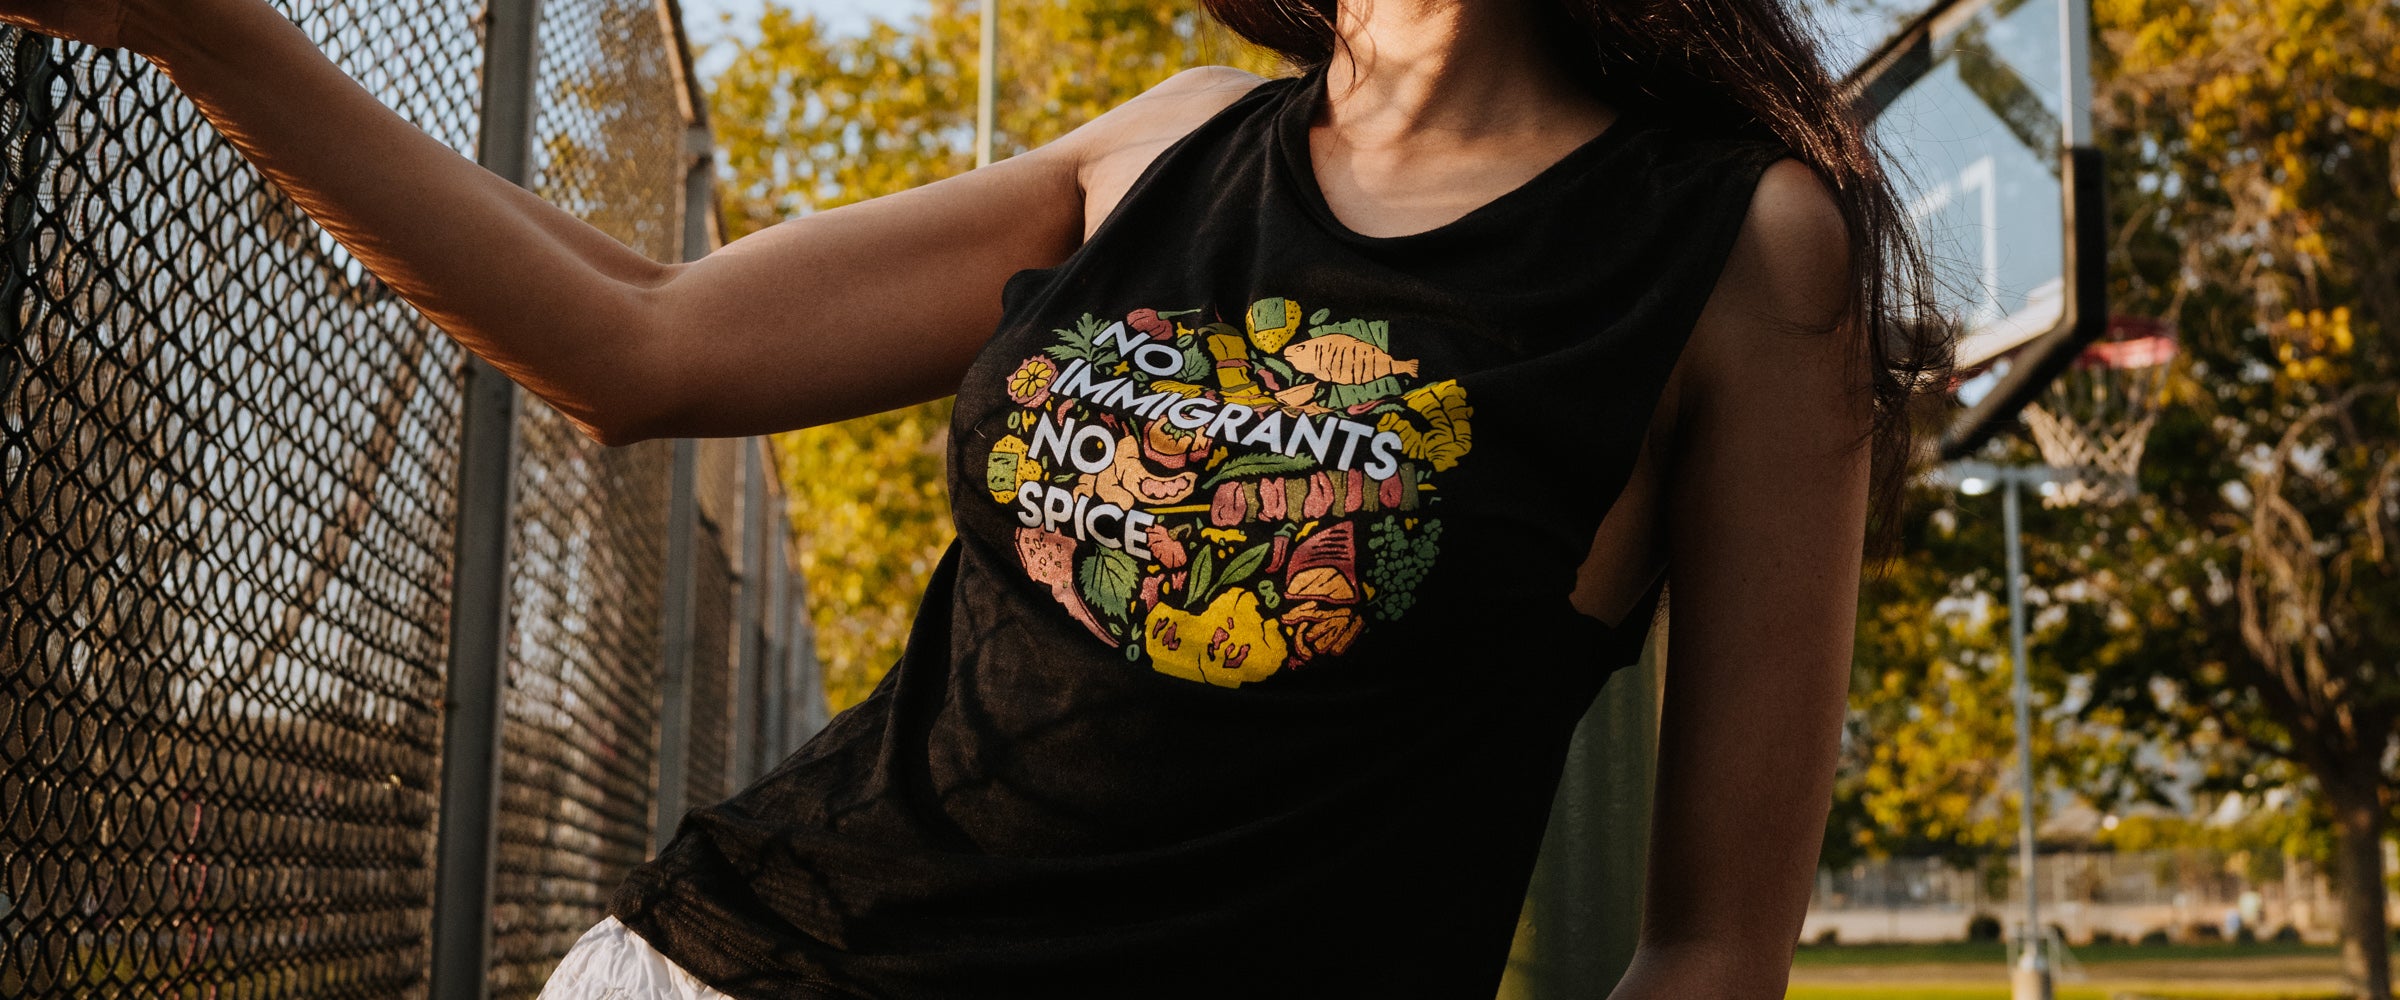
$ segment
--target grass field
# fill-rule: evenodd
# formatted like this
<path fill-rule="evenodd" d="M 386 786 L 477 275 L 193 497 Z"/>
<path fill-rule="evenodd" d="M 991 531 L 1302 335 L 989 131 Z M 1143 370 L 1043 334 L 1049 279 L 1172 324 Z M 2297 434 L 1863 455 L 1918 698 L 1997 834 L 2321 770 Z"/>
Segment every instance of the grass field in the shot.
<path fill-rule="evenodd" d="M 1944 942 L 1916 944 L 1801 945 L 1795 957 L 1795 966 L 1842 966 L 1944 963 L 2005 963 L 2006 947 L 1998 942 Z M 2070 946 L 2072 957 L 2085 963 L 2243 959 L 2264 957 L 2321 956 L 2332 960 L 2337 954 L 2336 945 L 2261 942 L 2245 944 L 2175 944 L 2161 945 L 2105 944 Z"/>
<path fill-rule="evenodd" d="M 2056 1000 L 2344 1000 L 2338 954 L 2334 946 L 2268 942 L 2251 944 L 2097 945 L 2069 948 L 2081 977 L 2061 969 L 2053 983 Z M 2010 1000 L 2005 948 L 1996 942 L 1925 944 L 1802 946 L 1796 955 L 1788 1000 Z"/>
<path fill-rule="evenodd" d="M 1787 993 L 1787 1000 L 2010 1000 L 2009 988 L 2004 984 L 1990 986 L 1834 984 L 1794 985 Z M 2308 1000 L 2347 1000 L 2347 993 L 2262 991 L 2239 988 L 2176 988 L 2153 991 L 2128 989 L 2111 986 L 2064 985 L 2055 987 L 2054 1000 L 2129 1000 L 2135 996 L 2147 1000 Z"/>

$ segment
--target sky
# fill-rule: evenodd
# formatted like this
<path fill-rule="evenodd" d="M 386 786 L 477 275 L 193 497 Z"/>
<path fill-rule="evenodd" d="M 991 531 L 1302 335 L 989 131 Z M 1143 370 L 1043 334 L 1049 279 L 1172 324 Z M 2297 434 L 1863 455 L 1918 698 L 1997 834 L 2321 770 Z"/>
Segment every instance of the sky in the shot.
<path fill-rule="evenodd" d="M 732 16 L 734 40 L 741 38 L 740 25 L 757 23 L 765 3 L 774 2 L 818 15 L 832 30 L 857 33 L 874 17 L 895 21 L 924 8 L 924 0 L 682 0 L 686 23 L 698 56 L 695 66 L 705 78 L 713 76 L 731 58 L 727 44 L 717 44 L 728 36 L 718 20 L 722 14 Z M 1817 12 L 1829 37 L 1828 59 L 1838 67 L 1846 67 L 1888 33 L 1910 4 L 1884 0 L 1835 0 L 1810 4 Z"/>
<path fill-rule="evenodd" d="M 749 37 L 740 32 L 741 25 L 756 25 L 768 0 L 681 0 L 685 23 L 696 54 L 695 67 L 705 79 L 715 76 L 731 57 L 726 45 L 717 43 L 728 35 L 720 25 L 720 17 L 731 16 L 734 38 Z M 833 30 L 844 33 L 861 33 L 872 17 L 894 22 L 924 8 L 923 0 L 772 0 L 780 5 L 815 14 Z"/>

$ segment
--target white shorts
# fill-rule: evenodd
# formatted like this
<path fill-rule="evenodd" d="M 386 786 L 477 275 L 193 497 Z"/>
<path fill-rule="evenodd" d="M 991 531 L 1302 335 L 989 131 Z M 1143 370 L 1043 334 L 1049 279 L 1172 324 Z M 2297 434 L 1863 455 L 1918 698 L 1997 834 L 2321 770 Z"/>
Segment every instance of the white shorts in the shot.
<path fill-rule="evenodd" d="M 589 930 L 568 951 L 539 994 L 538 1000 L 727 1000 L 726 995 L 706 985 L 650 947 L 647 942 L 611 915 Z"/>

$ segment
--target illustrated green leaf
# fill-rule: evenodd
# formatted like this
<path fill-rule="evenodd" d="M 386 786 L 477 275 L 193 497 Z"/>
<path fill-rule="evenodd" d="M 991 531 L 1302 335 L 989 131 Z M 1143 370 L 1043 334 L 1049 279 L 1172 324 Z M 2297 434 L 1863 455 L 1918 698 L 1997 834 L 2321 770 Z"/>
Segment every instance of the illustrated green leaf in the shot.
<path fill-rule="evenodd" d="M 1381 350 L 1389 351 L 1388 321 L 1379 320 L 1351 319 L 1338 322 L 1313 326 L 1309 333 L 1311 337 L 1333 334 L 1347 335 L 1371 345 Z"/>
<path fill-rule="evenodd" d="M 1177 379 L 1184 382 L 1201 383 L 1215 370 L 1213 362 L 1208 353 L 1196 346 L 1184 349 L 1185 362 L 1184 367 L 1178 372 Z"/>
<path fill-rule="evenodd" d="M 1234 478 L 1309 470 L 1317 467 L 1314 459 L 1306 455 L 1288 456 L 1274 452 L 1250 452 L 1233 457 L 1223 462 L 1199 486 L 1204 489 Z"/>
<path fill-rule="evenodd" d="M 1217 575 L 1219 581 L 1228 586 L 1238 586 L 1259 570 L 1271 553 L 1272 542 L 1255 545 L 1227 560 L 1223 568 Z"/>
<path fill-rule="evenodd" d="M 1120 623 L 1131 621 L 1133 596 L 1139 586 L 1140 570 L 1134 559 L 1119 549 L 1101 547 L 1083 559 L 1079 567 L 1078 582 L 1087 602 L 1101 613 Z"/>
<path fill-rule="evenodd" d="M 1191 558 L 1188 568 L 1189 575 L 1185 596 L 1185 609 L 1196 610 L 1204 606 L 1206 602 L 1203 598 L 1207 596 L 1215 577 L 1216 562 L 1213 553 L 1213 547 L 1204 542 L 1191 547 Z"/>
<path fill-rule="evenodd" d="M 1365 383 L 1354 385 L 1327 385 L 1321 389 L 1316 402 L 1329 408 L 1341 409 L 1366 401 L 1397 396 L 1403 390 L 1397 376 L 1385 376 Z"/>

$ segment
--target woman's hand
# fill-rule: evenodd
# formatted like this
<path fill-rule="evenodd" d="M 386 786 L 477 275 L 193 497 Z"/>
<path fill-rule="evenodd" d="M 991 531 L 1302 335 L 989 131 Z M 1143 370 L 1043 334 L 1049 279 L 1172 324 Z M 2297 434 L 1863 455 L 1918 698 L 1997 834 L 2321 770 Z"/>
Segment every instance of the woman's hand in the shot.
<path fill-rule="evenodd" d="M 1784 995 L 1820 852 L 1848 693 L 1868 491 L 1870 414 L 1866 344 L 1841 314 L 1849 281 L 1844 223 L 1831 197 L 1811 170 L 1788 158 L 1770 167 L 1758 185 L 1740 235 L 1685 352 L 1692 376 L 1683 393 L 1667 496 L 1671 614 L 1644 913 L 1634 965 L 1613 1000 L 1689 997 L 1770 1000 Z"/>
<path fill-rule="evenodd" d="M 115 48 L 121 45 L 122 24 L 126 16 L 125 0 L 0 0 L 0 24 L 27 29 L 43 34 L 68 39 L 101 48 Z"/>

